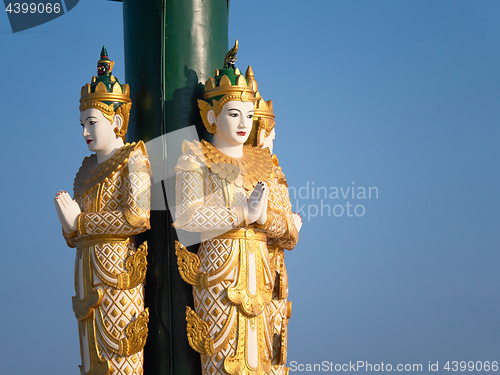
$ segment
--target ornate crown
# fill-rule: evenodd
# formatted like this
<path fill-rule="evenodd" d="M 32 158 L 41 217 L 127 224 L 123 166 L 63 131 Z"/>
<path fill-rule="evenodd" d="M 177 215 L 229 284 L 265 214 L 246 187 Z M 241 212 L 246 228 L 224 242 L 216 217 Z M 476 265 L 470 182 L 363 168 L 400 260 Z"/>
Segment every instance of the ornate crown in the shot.
<path fill-rule="evenodd" d="M 200 111 L 204 124 L 209 132 L 215 133 L 215 128 L 214 124 L 208 124 L 206 116 L 209 110 L 214 110 L 217 117 L 224 106 L 227 102 L 233 100 L 246 102 L 255 101 L 255 92 L 252 81 L 247 81 L 238 68 L 235 67 L 236 57 L 238 49 L 238 41 L 236 40 L 234 45 L 225 56 L 223 68 L 215 70 L 215 77 L 207 79 L 205 86 L 204 100 L 198 100 Z"/>
<path fill-rule="evenodd" d="M 265 137 L 268 137 L 271 133 L 275 125 L 275 113 L 274 115 L 272 100 L 265 101 L 258 90 L 258 85 L 253 72 L 251 66 L 248 66 L 245 76 L 247 80 L 252 86 L 255 92 L 254 119 L 251 132 L 246 144 L 248 144 L 261 147 L 260 138 L 262 132 L 265 132 Z"/>
<path fill-rule="evenodd" d="M 118 80 L 112 74 L 112 70 L 114 65 L 114 61 L 109 60 L 106 48 L 103 45 L 100 58 L 97 64 L 97 77 L 93 76 L 90 84 L 88 83 L 81 88 L 80 111 L 83 111 L 89 108 L 98 108 L 110 122 L 113 122 L 114 115 L 121 115 L 124 121 L 121 129 L 115 130 L 118 135 L 124 138 L 128 125 L 129 112 L 131 107 L 130 90 L 128 84 L 121 85 Z"/>
<path fill-rule="evenodd" d="M 223 68 L 215 70 L 215 78 L 210 78 L 206 81 L 204 98 L 205 100 L 223 96 L 226 95 L 230 95 L 233 97 L 241 97 L 242 101 L 252 101 L 255 93 L 251 84 L 247 84 L 247 81 L 238 68 L 235 67 L 236 57 L 238 49 L 238 42 L 236 39 L 234 47 L 230 49 L 225 58 Z"/>

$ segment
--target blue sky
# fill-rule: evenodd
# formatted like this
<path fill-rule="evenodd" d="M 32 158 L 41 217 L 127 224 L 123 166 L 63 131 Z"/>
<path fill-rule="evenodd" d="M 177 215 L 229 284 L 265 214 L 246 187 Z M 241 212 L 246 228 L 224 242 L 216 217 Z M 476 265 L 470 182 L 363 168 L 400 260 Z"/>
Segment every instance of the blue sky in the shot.
<path fill-rule="evenodd" d="M 263 97 L 273 100 L 277 120 L 275 150 L 291 187 L 300 193 L 291 203 L 306 216 L 298 246 L 286 256 L 293 312 L 290 322 L 288 361 L 299 364 L 329 362 L 340 364 L 364 360 L 372 364 L 422 364 L 425 373 L 429 362 L 439 361 L 439 374 L 447 361 L 500 361 L 500 276 L 499 126 L 500 122 L 500 3 L 496 1 L 284 1 L 260 1 L 230 3 L 229 40 L 239 39 L 238 67 L 243 70 L 251 63 Z M 3 248 L 0 253 L 1 309 L 0 361 L 3 374 L 66 374 L 78 372 L 79 356 L 77 324 L 72 311 L 74 249 L 66 248 L 52 200 L 56 190 L 71 190 L 74 176 L 88 150 L 80 132 L 78 105 L 80 89 L 92 77 L 103 43 L 116 64 L 113 73 L 124 82 L 122 4 L 108 1 L 82 0 L 73 10 L 52 22 L 12 35 L 6 13 L 0 14 L 1 83 L 0 106 L 3 140 L 2 154 L 4 178 L 0 186 Z M 354 188 L 377 188 L 379 198 L 358 199 L 345 191 Z M 339 199 L 312 197 L 312 185 L 339 192 Z M 347 216 L 348 205 L 358 206 L 358 215 Z"/>

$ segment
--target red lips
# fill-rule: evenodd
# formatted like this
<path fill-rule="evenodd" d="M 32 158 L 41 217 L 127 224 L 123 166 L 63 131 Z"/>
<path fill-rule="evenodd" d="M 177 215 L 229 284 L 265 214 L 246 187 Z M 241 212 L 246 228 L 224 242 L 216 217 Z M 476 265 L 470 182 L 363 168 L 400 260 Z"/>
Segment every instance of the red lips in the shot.
<path fill-rule="evenodd" d="M 90 144 L 92 141 L 93 140 L 86 140 L 87 144 Z"/>
<path fill-rule="evenodd" d="M 242 131 L 236 133 L 240 136 L 245 136 L 246 134 L 246 132 Z"/>

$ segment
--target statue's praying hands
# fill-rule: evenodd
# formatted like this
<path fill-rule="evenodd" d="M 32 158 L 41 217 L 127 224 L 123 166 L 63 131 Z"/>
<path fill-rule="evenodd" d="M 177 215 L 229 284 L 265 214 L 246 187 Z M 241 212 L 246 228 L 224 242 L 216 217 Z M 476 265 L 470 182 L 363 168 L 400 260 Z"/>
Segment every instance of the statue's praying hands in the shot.
<path fill-rule="evenodd" d="M 54 200 L 56 208 L 62 227 L 63 231 L 68 234 L 77 231 L 77 220 L 81 210 L 77 202 L 71 198 L 71 196 L 65 191 L 61 191 L 56 194 Z"/>
<path fill-rule="evenodd" d="M 255 187 L 248 199 L 248 205 L 247 220 L 249 224 L 256 222 L 259 224 L 265 223 L 267 216 L 268 191 L 266 182 L 260 181 Z"/>

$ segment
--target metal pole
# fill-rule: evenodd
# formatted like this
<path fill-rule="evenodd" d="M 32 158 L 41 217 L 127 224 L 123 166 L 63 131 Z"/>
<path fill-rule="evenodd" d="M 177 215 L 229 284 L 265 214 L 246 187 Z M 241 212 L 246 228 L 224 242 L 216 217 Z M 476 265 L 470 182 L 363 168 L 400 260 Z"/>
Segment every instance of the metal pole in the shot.
<path fill-rule="evenodd" d="M 197 100 L 202 98 L 206 79 L 220 67 L 228 47 L 228 0 L 123 0 L 126 80 L 130 86 L 133 103 L 127 141 L 132 142 L 140 139 L 146 142 L 162 135 L 195 124 L 200 138 L 209 139 L 198 113 Z M 201 373 L 199 354 L 192 350 L 187 342 L 185 313 L 186 305 L 193 306 L 191 287 L 182 280 L 178 272 L 174 244 L 176 237 L 175 231 L 172 227 L 172 219 L 168 211 L 151 211 L 151 229 L 139 237 L 136 242 L 147 240 L 149 245 L 148 266 L 146 281 L 146 305 L 150 310 L 149 334 L 145 350 L 144 375 L 197 375 Z M 162 185 L 165 190 L 169 188 L 168 181 Z"/>

